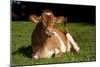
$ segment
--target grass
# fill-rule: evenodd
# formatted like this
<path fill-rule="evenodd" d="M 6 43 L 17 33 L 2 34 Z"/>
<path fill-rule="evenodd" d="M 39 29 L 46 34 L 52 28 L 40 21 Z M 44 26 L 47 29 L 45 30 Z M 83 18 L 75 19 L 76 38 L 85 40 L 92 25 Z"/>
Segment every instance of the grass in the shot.
<path fill-rule="evenodd" d="M 69 31 L 74 38 L 77 43 L 79 44 L 80 48 L 81 49 L 79 54 L 75 54 L 71 52 L 72 53 L 66 53 L 61 56 L 62 57 L 56 58 L 52 57 L 49 59 L 45 59 L 33 60 L 31 57 L 31 34 L 35 26 L 34 24 L 30 22 L 20 21 L 13 21 L 12 24 L 12 46 L 11 44 L 12 48 L 11 46 L 12 50 L 12 60 L 11 58 L 12 65 L 28 65 L 43 64 L 61 63 L 77 62 L 81 62 L 96 61 L 96 31 L 95 27 L 96 29 L 95 25 L 82 23 L 69 23 L 67 24 Z M 63 25 L 60 25 L 56 24 L 55 27 L 63 27 L 64 29 Z"/>

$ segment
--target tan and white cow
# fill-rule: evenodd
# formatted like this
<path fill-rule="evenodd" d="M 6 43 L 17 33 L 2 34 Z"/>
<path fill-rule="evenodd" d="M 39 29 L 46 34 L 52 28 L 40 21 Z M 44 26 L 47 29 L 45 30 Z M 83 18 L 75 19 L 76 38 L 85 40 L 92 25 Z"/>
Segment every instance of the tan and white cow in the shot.
<path fill-rule="evenodd" d="M 56 22 L 60 23 L 64 21 L 64 17 L 63 16 L 55 17 L 52 11 L 50 10 L 44 10 L 41 15 L 42 16 L 31 15 L 30 18 L 31 19 L 33 23 L 37 23 L 36 27 L 35 28 L 32 33 L 31 43 L 32 45 L 32 57 L 36 59 L 43 58 L 49 58 L 53 55 L 55 55 L 55 57 L 57 57 L 61 55 L 61 54 L 66 52 L 70 52 L 72 46 L 77 53 L 78 53 L 80 49 L 79 47 L 72 37 L 67 31 L 67 33 L 65 32 L 61 29 L 55 29 L 54 27 L 54 23 Z"/>

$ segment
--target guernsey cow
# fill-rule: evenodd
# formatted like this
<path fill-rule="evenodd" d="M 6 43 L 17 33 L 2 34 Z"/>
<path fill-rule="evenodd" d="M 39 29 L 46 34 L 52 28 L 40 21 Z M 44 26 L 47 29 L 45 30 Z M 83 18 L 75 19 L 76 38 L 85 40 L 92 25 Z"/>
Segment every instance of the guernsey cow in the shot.
<path fill-rule="evenodd" d="M 53 55 L 56 57 L 60 56 L 61 54 L 66 52 L 70 52 L 71 48 L 72 46 L 76 52 L 79 52 L 79 48 L 80 49 L 76 42 L 74 41 L 71 35 L 67 32 L 67 33 L 65 32 L 61 29 L 56 29 L 54 28 L 54 24 L 55 22 L 59 23 L 64 22 L 64 18 L 63 16 L 55 17 L 52 11 L 50 10 L 44 10 L 41 15 L 42 16 L 31 15 L 30 18 L 32 21 L 32 22 L 36 23 L 36 26 L 32 33 L 31 43 L 32 45 L 32 57 L 36 59 L 43 58 L 49 58 Z"/>

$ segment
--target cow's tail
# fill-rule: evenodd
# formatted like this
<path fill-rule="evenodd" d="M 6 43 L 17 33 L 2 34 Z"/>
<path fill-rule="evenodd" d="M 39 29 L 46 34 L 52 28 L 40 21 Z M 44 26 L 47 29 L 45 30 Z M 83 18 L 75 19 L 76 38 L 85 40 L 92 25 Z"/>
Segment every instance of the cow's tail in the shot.
<path fill-rule="evenodd" d="M 64 29 L 67 34 L 69 32 L 68 29 L 67 25 L 68 19 L 66 16 L 64 19 L 64 28 L 66 29 Z"/>

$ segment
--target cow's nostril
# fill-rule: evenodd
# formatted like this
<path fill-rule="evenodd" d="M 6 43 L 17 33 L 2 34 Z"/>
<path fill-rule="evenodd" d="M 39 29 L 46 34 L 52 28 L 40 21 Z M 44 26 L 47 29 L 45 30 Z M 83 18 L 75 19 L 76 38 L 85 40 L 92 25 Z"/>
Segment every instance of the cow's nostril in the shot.
<path fill-rule="evenodd" d="M 55 34 L 53 32 L 52 29 L 48 28 L 46 30 L 46 34 L 50 37 Z"/>
<path fill-rule="evenodd" d="M 46 34 L 49 34 L 50 33 L 48 29 L 46 29 Z"/>
<path fill-rule="evenodd" d="M 49 29 L 45 30 L 48 32 L 49 32 Z"/>

